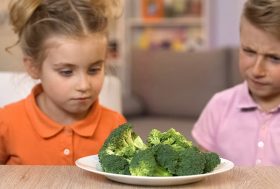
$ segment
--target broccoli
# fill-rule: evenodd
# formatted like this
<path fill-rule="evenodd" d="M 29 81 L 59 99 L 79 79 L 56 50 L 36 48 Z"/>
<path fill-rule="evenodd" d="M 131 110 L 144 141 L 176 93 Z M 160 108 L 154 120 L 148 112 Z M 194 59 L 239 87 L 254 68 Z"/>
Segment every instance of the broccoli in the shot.
<path fill-rule="evenodd" d="M 191 175 L 204 173 L 203 172 L 205 167 L 206 161 L 202 152 L 201 152 L 195 147 L 181 148 L 179 149 L 171 145 L 158 144 L 156 150 L 156 154 L 157 160 L 160 165 L 165 168 L 171 173 L 175 176 Z"/>
<path fill-rule="evenodd" d="M 105 141 L 98 154 L 99 159 L 102 169 L 106 172 L 137 176 L 180 176 L 200 174 L 206 173 L 212 171 L 221 162 L 218 154 L 211 152 L 202 152 L 181 134 L 172 128 L 165 132 L 161 132 L 157 129 L 153 129 L 148 136 L 146 145 L 142 140 L 141 137 L 134 132 L 130 123 L 125 123 L 113 131 Z"/>
<path fill-rule="evenodd" d="M 159 144 L 152 147 L 155 149 L 155 153 L 156 159 L 160 166 L 166 168 L 173 176 L 174 174 L 175 176 L 178 165 L 179 158 L 178 157 L 179 154 L 177 150 L 170 145 L 166 144 Z"/>
<path fill-rule="evenodd" d="M 192 146 L 192 142 L 186 139 L 186 137 L 180 133 L 175 130 L 175 129 L 172 128 L 165 132 L 160 132 L 160 131 L 156 129 L 152 129 L 148 136 L 147 141 L 149 147 L 159 144 L 168 144 L 173 146 L 173 147 L 178 149 L 183 148 L 187 148 Z"/>
<path fill-rule="evenodd" d="M 195 148 L 186 148 L 180 151 L 179 152 L 179 159 L 178 168 L 176 171 L 176 175 L 181 176 L 185 175 L 189 175 L 202 174 L 204 170 L 206 162 L 206 161 L 202 152 L 199 151 Z"/>
<path fill-rule="evenodd" d="M 113 130 L 112 132 L 105 141 L 102 147 L 99 151 L 98 155 L 100 164 L 104 171 L 109 170 L 113 173 L 127 173 L 126 168 L 126 164 L 125 160 L 129 163 L 134 155 L 138 150 L 142 150 L 147 148 L 146 144 L 142 141 L 141 137 L 139 136 L 133 131 L 132 126 L 130 123 L 126 123 Z M 120 163 L 121 162 L 121 166 L 115 165 L 113 167 L 113 163 L 108 163 L 114 159 L 116 164 Z M 123 167 L 124 169 L 123 171 L 119 169 L 114 170 L 115 167 L 119 167 L 117 168 Z M 120 161 L 118 161 L 116 156 L 119 156 L 120 160 Z M 108 165 L 112 167 L 107 167 Z"/>
<path fill-rule="evenodd" d="M 149 146 L 153 146 L 161 143 L 162 134 L 159 130 L 155 129 L 152 129 L 149 134 L 147 140 L 148 147 Z"/>
<path fill-rule="evenodd" d="M 130 167 L 129 168 L 131 175 L 136 176 L 172 176 L 172 174 L 170 173 L 164 168 L 158 164 L 155 158 L 155 150 L 152 148 L 147 148 L 147 149 L 140 151 L 138 151 L 132 159 L 130 163 Z"/>
<path fill-rule="evenodd" d="M 101 164 L 103 171 L 111 173 L 119 174 L 130 175 L 129 168 L 129 164 L 128 160 L 121 156 L 111 155 L 104 155 L 102 159 L 102 164 Z"/>
<path fill-rule="evenodd" d="M 221 161 L 218 155 L 219 154 L 217 154 L 213 152 L 205 152 L 204 155 L 206 162 L 204 170 L 204 173 L 210 172 L 214 170 L 215 166 L 216 168 L 218 164 L 219 165 Z"/>

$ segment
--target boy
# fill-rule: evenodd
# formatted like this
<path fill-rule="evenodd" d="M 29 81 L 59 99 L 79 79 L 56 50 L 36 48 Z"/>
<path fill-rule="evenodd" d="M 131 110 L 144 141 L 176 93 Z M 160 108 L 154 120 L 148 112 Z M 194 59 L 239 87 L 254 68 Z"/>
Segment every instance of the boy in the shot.
<path fill-rule="evenodd" d="M 239 68 L 245 82 L 229 89 L 216 94 L 209 102 L 203 111 L 192 132 L 193 137 L 204 149 L 218 153 L 222 157 L 232 161 L 237 165 L 242 166 L 265 165 L 280 165 L 280 150 L 279 146 L 280 142 L 280 86 L 280 1 L 270 0 L 247 0 L 244 6 L 240 27 L 240 53 Z"/>

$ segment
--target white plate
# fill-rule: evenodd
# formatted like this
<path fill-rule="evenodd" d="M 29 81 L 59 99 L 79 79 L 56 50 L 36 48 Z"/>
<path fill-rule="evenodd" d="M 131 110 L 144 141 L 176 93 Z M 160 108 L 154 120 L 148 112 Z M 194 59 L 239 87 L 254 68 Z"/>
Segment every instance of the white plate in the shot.
<path fill-rule="evenodd" d="M 98 155 L 93 155 L 91 156 L 87 156 L 79 159 L 75 162 L 78 167 L 85 170 L 101 175 L 103 175 L 109 179 L 115 181 L 123 183 L 139 185 L 148 185 L 152 186 L 169 185 L 177 185 L 191 183 L 196 182 L 202 180 L 202 179 L 210 176 L 228 171 L 234 167 L 234 165 L 231 161 L 224 159 L 221 158 L 221 162 L 213 171 L 208 173 L 195 175 L 185 176 L 162 177 L 135 176 L 125 175 L 109 173 L 103 171 L 99 162 Z"/>

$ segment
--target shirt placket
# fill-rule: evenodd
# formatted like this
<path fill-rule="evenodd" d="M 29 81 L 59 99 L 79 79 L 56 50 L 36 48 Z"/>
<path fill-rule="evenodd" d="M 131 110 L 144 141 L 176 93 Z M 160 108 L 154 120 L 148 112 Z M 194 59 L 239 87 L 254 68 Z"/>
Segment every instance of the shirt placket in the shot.
<path fill-rule="evenodd" d="M 269 126 L 269 121 L 271 117 L 271 113 L 267 113 L 263 112 L 261 114 L 262 120 L 260 129 L 259 129 L 257 145 L 256 165 L 260 165 L 264 163 L 265 154 L 266 142 L 266 138 Z"/>
<path fill-rule="evenodd" d="M 62 147 L 62 149 L 61 153 L 66 164 L 72 164 L 73 160 L 73 130 L 70 128 L 65 128 L 63 140 Z"/>

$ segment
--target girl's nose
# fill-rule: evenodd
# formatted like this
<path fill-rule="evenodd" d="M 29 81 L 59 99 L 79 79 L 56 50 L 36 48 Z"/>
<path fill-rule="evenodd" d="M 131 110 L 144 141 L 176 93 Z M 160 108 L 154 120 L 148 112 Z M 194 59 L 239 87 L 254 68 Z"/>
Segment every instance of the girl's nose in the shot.
<path fill-rule="evenodd" d="M 87 91 L 90 87 L 90 81 L 88 75 L 84 74 L 80 74 L 80 76 L 77 84 L 79 92 L 80 91 Z"/>

